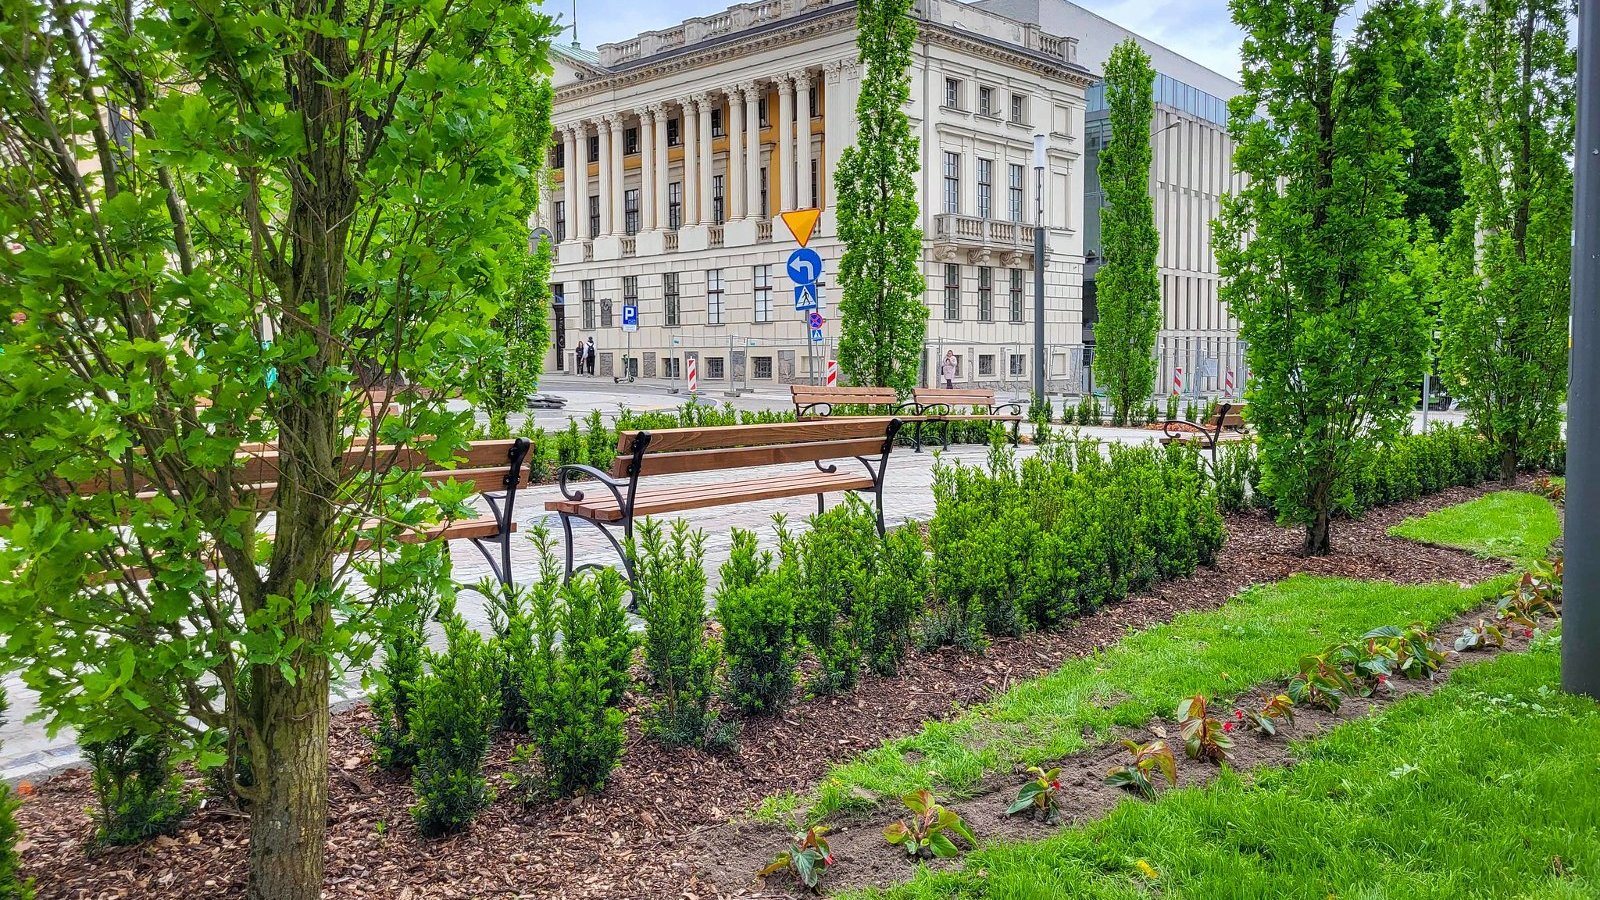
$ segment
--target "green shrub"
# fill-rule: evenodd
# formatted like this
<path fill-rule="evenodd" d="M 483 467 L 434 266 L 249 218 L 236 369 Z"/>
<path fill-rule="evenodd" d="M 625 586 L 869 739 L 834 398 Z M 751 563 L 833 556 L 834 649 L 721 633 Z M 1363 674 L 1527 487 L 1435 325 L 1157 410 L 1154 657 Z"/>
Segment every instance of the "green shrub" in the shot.
<path fill-rule="evenodd" d="M 912 645 L 913 634 L 929 594 L 925 540 L 918 524 L 909 523 L 878 539 L 875 533 L 866 593 L 857 599 L 853 614 L 866 662 L 875 673 L 886 676 L 895 674 Z M 858 497 L 851 495 L 848 499 L 860 505 L 864 514 L 874 515 Z"/>
<path fill-rule="evenodd" d="M 1227 443 L 1219 446 L 1215 469 L 1212 473 L 1219 509 L 1224 512 L 1240 512 L 1249 508 L 1249 493 L 1252 475 L 1255 464 L 1255 446 L 1253 441 L 1242 440 Z"/>
<path fill-rule="evenodd" d="M 535 629 L 529 599 L 532 589 L 526 586 L 503 584 L 492 578 L 485 578 L 474 588 L 485 597 L 490 625 L 494 632 L 491 650 L 499 686 L 499 729 L 524 735 L 528 728 L 531 698 L 526 675 L 533 670 L 536 651 Z"/>
<path fill-rule="evenodd" d="M 820 696 L 850 689 L 858 681 L 862 652 L 851 627 L 852 601 L 865 576 L 861 552 L 868 539 L 876 539 L 875 524 L 865 524 L 844 505 L 809 517 L 809 530 L 796 538 L 780 530 L 779 541 L 784 560 L 795 572 L 797 629 L 815 658 L 819 668 L 807 683 L 808 690 Z"/>
<path fill-rule="evenodd" d="M 783 566 L 774 572 L 771 552 L 758 550 L 754 532 L 733 528 L 731 554 L 720 570 L 719 586 L 715 594 L 715 615 L 722 628 L 726 668 L 724 694 L 729 703 L 746 715 L 777 712 L 789 703 L 795 680 L 795 596 L 792 567 Z"/>
<path fill-rule="evenodd" d="M 15 850 L 21 839 L 21 833 L 15 821 L 15 813 L 21 804 L 21 799 L 12 796 L 9 785 L 0 781 L 0 900 L 32 900 L 34 893 L 33 880 L 22 877 L 20 854 Z M 0 728 L 4 727 L 8 701 L 4 688 L 0 685 Z"/>
<path fill-rule="evenodd" d="M 668 746 L 723 746 L 731 742 L 732 734 L 710 708 L 720 657 L 720 646 L 706 634 L 706 577 L 703 567 L 705 533 L 689 530 L 686 522 L 676 520 L 669 535 L 656 520 L 645 520 L 638 528 L 637 542 L 630 540 L 628 552 L 633 561 L 636 610 L 645 623 L 644 640 L 645 664 L 658 700 L 649 715 L 648 729 Z"/>
<path fill-rule="evenodd" d="M 439 835 L 464 829 L 493 800 L 493 792 L 483 774 L 482 767 L 499 714 L 501 684 L 494 648 L 457 616 L 445 621 L 447 648 L 443 653 L 429 652 L 430 673 L 416 682 L 410 725 L 418 756 L 412 779 L 418 801 L 410 812 L 424 835 Z"/>
<path fill-rule="evenodd" d="M 1166 421 L 1177 421 L 1180 402 L 1179 394 L 1175 393 L 1170 393 L 1166 400 Z"/>
<path fill-rule="evenodd" d="M 1161 420 L 1160 409 L 1156 401 L 1152 398 L 1149 402 L 1145 412 L 1145 420 L 1147 424 L 1159 424 Z"/>
<path fill-rule="evenodd" d="M 617 433 L 606 427 L 600 410 L 592 410 L 587 417 L 584 437 L 585 447 L 588 464 L 603 471 L 609 470 L 615 457 L 618 439 Z"/>
<path fill-rule="evenodd" d="M 424 677 L 427 620 L 439 614 L 440 596 L 433 591 L 448 568 L 448 557 L 441 543 L 404 544 L 394 565 L 373 570 L 365 576 L 380 601 L 373 606 L 383 618 L 379 628 L 385 657 L 375 676 L 370 700 L 377 728 L 368 734 L 375 744 L 375 760 L 381 768 L 408 768 L 416 764 L 416 747 L 410 727 L 416 684 Z"/>
<path fill-rule="evenodd" d="M 590 465 L 587 446 L 577 421 L 569 418 L 566 428 L 557 434 L 556 442 L 557 466 L 580 465 Z"/>
<path fill-rule="evenodd" d="M 122 845 L 135 844 L 155 836 L 173 834 L 194 805 L 173 762 L 174 740 L 170 734 L 159 732 L 144 734 L 129 731 L 109 740 L 87 743 L 83 749 L 90 762 L 96 805 L 96 841 L 103 844 Z"/>

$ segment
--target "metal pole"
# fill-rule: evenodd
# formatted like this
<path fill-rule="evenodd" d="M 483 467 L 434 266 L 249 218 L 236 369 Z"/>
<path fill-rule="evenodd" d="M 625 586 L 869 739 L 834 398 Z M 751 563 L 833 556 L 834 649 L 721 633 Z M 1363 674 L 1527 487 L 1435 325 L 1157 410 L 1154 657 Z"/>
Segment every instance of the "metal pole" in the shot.
<path fill-rule="evenodd" d="M 1431 376 L 1433 365 L 1433 342 L 1437 336 L 1437 331 L 1430 331 L 1430 337 L 1427 349 L 1422 396 L 1422 409 L 1421 432 L 1424 436 L 1428 432 L 1431 395 Z"/>
<path fill-rule="evenodd" d="M 1036 174 L 1036 225 L 1034 237 L 1034 370 L 1033 387 L 1034 401 L 1043 403 L 1046 393 L 1044 362 L 1045 344 L 1045 256 L 1044 175 L 1046 164 L 1046 134 L 1035 134 L 1034 140 L 1033 162 Z"/>
<path fill-rule="evenodd" d="M 1600 699 L 1600 555 L 1593 552 L 1600 543 L 1600 522 L 1595 519 L 1600 506 L 1600 354 L 1595 351 L 1600 345 L 1600 3 L 1590 1 L 1579 5 L 1574 231 L 1575 235 L 1571 283 L 1572 328 L 1568 403 L 1567 546 L 1577 551 L 1567 558 L 1563 609 L 1562 686 L 1567 691 Z"/>

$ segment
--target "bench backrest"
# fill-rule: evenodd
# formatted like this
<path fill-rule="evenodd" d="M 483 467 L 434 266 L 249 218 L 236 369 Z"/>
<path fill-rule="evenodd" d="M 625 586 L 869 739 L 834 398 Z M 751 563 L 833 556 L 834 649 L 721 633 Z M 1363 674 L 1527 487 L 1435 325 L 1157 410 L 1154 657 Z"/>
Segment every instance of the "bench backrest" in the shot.
<path fill-rule="evenodd" d="M 820 404 L 837 405 L 882 405 L 893 406 L 900 402 L 899 397 L 894 389 L 881 387 L 838 387 L 791 385 L 792 400 L 797 409 Z"/>
<path fill-rule="evenodd" d="M 915 388 L 913 392 L 913 398 L 918 405 L 945 405 L 953 407 L 993 407 L 995 394 L 994 390 L 976 389 Z"/>
<path fill-rule="evenodd" d="M 1228 430 L 1237 430 L 1243 428 L 1245 424 L 1243 413 L 1244 408 L 1243 404 L 1231 404 L 1224 402 L 1217 405 L 1203 423 L 1208 428 L 1215 428 L 1220 424 L 1221 428 Z"/>
<path fill-rule="evenodd" d="M 648 431 L 623 431 L 619 435 L 617 456 L 610 471 L 614 478 L 631 477 L 637 439 L 648 436 L 637 474 L 646 475 L 714 471 L 737 468 L 882 455 L 899 421 L 889 417 L 849 417 L 840 419 L 702 428 L 679 428 Z"/>

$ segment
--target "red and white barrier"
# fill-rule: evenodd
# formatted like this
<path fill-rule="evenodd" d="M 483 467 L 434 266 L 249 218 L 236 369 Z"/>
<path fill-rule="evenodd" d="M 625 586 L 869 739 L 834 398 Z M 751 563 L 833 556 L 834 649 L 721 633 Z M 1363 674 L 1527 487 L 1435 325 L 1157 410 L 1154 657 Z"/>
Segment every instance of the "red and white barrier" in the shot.
<path fill-rule="evenodd" d="M 1175 367 L 1172 383 L 1172 394 L 1177 395 L 1182 393 L 1183 381 L 1183 371 L 1182 367 Z"/>
<path fill-rule="evenodd" d="M 837 387 L 837 377 L 838 379 L 837 361 L 833 359 L 828 359 L 826 365 L 826 385 L 829 387 Z"/>
<path fill-rule="evenodd" d="M 692 394 L 697 392 L 698 388 L 698 378 L 697 359 L 691 356 L 687 361 L 686 379 L 688 392 Z"/>
<path fill-rule="evenodd" d="M 1231 370 L 1227 370 L 1225 380 L 1225 390 L 1226 396 L 1230 397 L 1234 396 L 1235 387 L 1234 372 Z"/>

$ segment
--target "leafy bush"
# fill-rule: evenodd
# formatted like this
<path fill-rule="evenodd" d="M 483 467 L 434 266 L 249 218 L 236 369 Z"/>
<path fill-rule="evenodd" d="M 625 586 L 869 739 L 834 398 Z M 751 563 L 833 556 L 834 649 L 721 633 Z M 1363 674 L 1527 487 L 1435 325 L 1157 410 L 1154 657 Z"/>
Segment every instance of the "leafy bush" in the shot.
<path fill-rule="evenodd" d="M 723 746 L 732 742 L 732 733 L 710 709 L 721 652 L 719 645 L 706 634 L 706 576 L 703 568 L 705 533 L 690 531 L 686 522 L 676 521 L 669 536 L 655 520 L 645 520 L 639 527 L 637 541 L 630 541 L 628 552 L 633 561 L 636 610 L 645 623 L 644 642 L 646 668 L 659 701 L 650 713 L 649 730 L 668 746 Z"/>
<path fill-rule="evenodd" d="M 588 448 L 577 421 L 569 418 L 566 428 L 557 434 L 556 441 L 557 466 L 578 465 L 589 465 Z"/>
<path fill-rule="evenodd" d="M 1258 465 L 1254 441 L 1233 441 L 1218 447 L 1217 461 L 1212 475 L 1219 509 L 1223 512 L 1241 512 L 1249 508 L 1249 490 Z"/>
<path fill-rule="evenodd" d="M 617 441 L 617 433 L 606 427 L 600 410 L 591 410 L 586 420 L 584 441 L 588 464 L 603 471 L 609 470 L 616 455 Z"/>
<path fill-rule="evenodd" d="M 535 669 L 534 661 L 536 653 L 535 630 L 529 602 L 529 588 L 521 585 L 506 585 L 487 577 L 474 588 L 486 598 L 486 608 L 494 637 L 491 647 L 500 692 L 498 728 L 518 734 L 527 733 L 531 704 L 531 690 L 537 690 L 537 682 L 530 689 L 526 676 Z"/>
<path fill-rule="evenodd" d="M 374 605 L 384 617 L 380 627 L 385 659 L 375 675 L 371 702 L 377 728 L 368 734 L 375 744 L 375 760 L 381 768 L 409 768 L 417 762 L 416 746 L 412 736 L 411 719 L 416 684 L 424 677 L 427 619 L 438 614 L 439 601 L 432 592 L 433 578 L 449 562 L 439 544 L 404 545 L 395 566 L 387 566 L 368 574 L 367 579 L 383 602 Z"/>
<path fill-rule="evenodd" d="M 89 743 L 82 748 L 91 763 L 92 783 L 96 801 L 96 841 L 104 844 L 123 845 L 138 843 L 155 836 L 173 834 L 194 805 L 173 762 L 174 740 L 170 734 L 159 732 L 144 734 L 129 731 L 109 740 Z"/>
<path fill-rule="evenodd" d="M 960 835 L 972 847 L 977 847 L 977 840 L 969 828 L 957 813 L 937 803 L 932 792 L 924 789 L 902 796 L 902 802 L 912 814 L 910 819 L 894 822 L 885 829 L 885 838 L 891 845 L 903 847 L 908 855 L 917 858 L 927 856 L 946 858 L 958 856 L 961 852 L 951 839 L 950 834 Z"/>
<path fill-rule="evenodd" d="M 457 831 L 467 826 L 494 798 L 482 771 L 493 729 L 499 717 L 500 695 L 499 667 L 493 647 L 459 617 L 453 617 L 444 623 L 448 645 L 444 653 L 428 652 L 431 673 L 416 681 L 410 731 L 417 749 L 417 762 L 413 772 L 413 784 L 418 800 L 411 813 L 423 833 L 431 836 Z"/>
<path fill-rule="evenodd" d="M 25 879 L 21 873 L 21 860 L 16 848 L 22 836 L 15 820 L 15 811 L 21 806 L 21 799 L 12 796 L 8 784 L 0 781 L 0 897 L 4 900 L 31 900 L 34 896 L 33 879 Z M 0 727 L 4 727 L 8 701 L 4 688 L 0 686 Z"/>
<path fill-rule="evenodd" d="M 771 552 L 757 550 L 755 533 L 738 528 L 732 530 L 732 546 L 729 558 L 720 568 L 720 583 L 715 596 L 715 614 L 722 628 L 726 669 L 724 695 L 741 713 L 752 714 L 776 712 L 788 704 L 795 682 L 795 596 L 793 567 L 786 565 L 774 573 Z"/>

